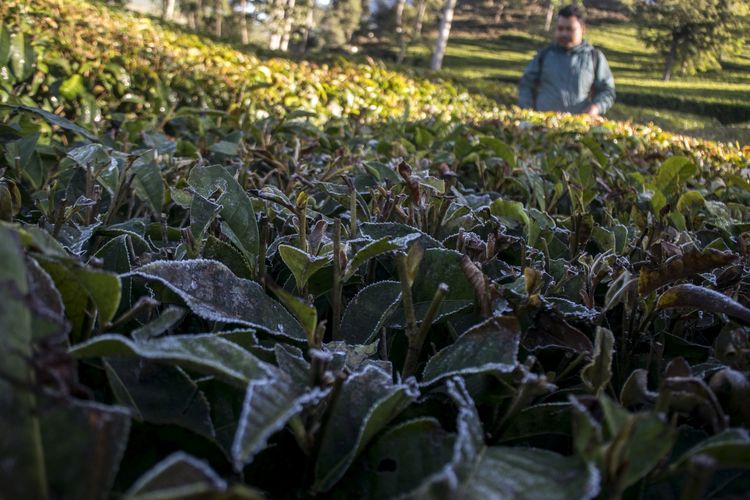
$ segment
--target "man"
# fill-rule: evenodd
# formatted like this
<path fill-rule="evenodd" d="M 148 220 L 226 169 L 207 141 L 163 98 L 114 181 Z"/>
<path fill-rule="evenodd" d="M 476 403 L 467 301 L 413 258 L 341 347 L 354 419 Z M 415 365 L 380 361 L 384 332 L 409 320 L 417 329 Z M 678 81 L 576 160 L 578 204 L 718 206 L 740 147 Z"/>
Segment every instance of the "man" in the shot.
<path fill-rule="evenodd" d="M 612 105 L 615 99 L 614 78 L 604 55 L 583 39 L 585 32 L 585 24 L 582 10 L 576 6 L 566 6 L 559 11 L 554 43 L 539 51 L 526 68 L 519 84 L 519 105 L 524 108 L 530 108 L 542 111 L 554 111 L 578 114 L 587 114 L 594 117 L 604 114 Z"/>

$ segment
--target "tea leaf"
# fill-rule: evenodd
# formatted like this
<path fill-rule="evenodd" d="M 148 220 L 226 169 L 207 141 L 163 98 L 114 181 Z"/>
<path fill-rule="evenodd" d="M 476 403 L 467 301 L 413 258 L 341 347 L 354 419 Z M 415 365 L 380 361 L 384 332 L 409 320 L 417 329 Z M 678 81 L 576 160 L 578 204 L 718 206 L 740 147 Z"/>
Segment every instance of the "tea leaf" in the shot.
<path fill-rule="evenodd" d="M 587 388 L 593 392 L 598 397 L 610 381 L 612 374 L 612 365 L 614 350 L 614 337 L 611 331 L 605 328 L 597 327 L 592 361 L 581 370 L 581 378 Z"/>
<path fill-rule="evenodd" d="M 222 206 L 220 214 L 225 223 L 222 227 L 222 231 L 242 253 L 248 265 L 251 269 L 255 267 L 259 249 L 259 234 L 255 214 L 250 199 L 235 178 L 225 169 L 217 164 L 213 166 L 196 168 L 191 170 L 188 182 L 202 197 L 209 198 L 219 188 L 222 192 L 216 202 Z"/>
<path fill-rule="evenodd" d="M 401 301 L 401 284 L 396 281 L 382 281 L 363 288 L 348 304 L 341 321 L 341 329 L 342 339 L 351 344 L 366 344 L 378 335 L 379 331 L 396 309 Z"/>
<path fill-rule="evenodd" d="M 459 337 L 456 342 L 440 351 L 428 361 L 423 374 L 424 385 L 431 385 L 445 378 L 456 375 L 465 375 L 481 373 L 495 373 L 499 374 L 508 373 L 516 367 L 520 333 L 520 328 L 514 318 L 493 318 L 473 327 Z"/>
<path fill-rule="evenodd" d="M 252 382 L 248 385 L 242 412 L 232 448 L 232 455 L 235 469 L 239 471 L 247 464 L 251 462 L 255 455 L 266 447 L 267 441 L 273 434 L 285 426 L 287 422 L 307 405 L 315 403 L 324 397 L 327 392 L 317 388 L 310 389 L 298 386 L 284 372 L 279 372 L 272 379 Z"/>
<path fill-rule="evenodd" d="M 331 417 L 322 435 L 319 455 L 315 467 L 315 477 L 314 490 L 323 492 L 329 490 L 344 474 L 354 460 L 377 433 L 381 430 L 406 407 L 418 397 L 419 393 L 414 386 L 401 384 L 392 384 L 390 375 L 375 366 L 370 365 L 365 367 L 362 371 L 351 375 L 344 383 L 340 395 L 331 408 Z"/>
<path fill-rule="evenodd" d="M 102 334 L 88 341 L 73 346 L 70 350 L 71 354 L 77 358 L 137 356 L 147 360 L 163 363 L 171 363 L 199 372 L 218 376 L 226 382 L 243 388 L 252 380 L 267 378 L 272 372 L 270 367 L 236 344 L 212 334 L 170 336 L 147 340 L 134 341 L 118 334 Z"/>
<path fill-rule="evenodd" d="M 276 335 L 293 339 L 302 340 L 306 338 L 303 328 L 280 304 L 269 297 L 260 285 L 252 281 L 238 278 L 225 266 L 219 262 L 206 260 L 187 260 L 183 261 L 159 261 L 148 264 L 133 271 L 130 275 L 142 276 L 147 279 L 158 281 L 180 296 L 195 314 L 209 320 L 246 325 L 264 330 Z"/>

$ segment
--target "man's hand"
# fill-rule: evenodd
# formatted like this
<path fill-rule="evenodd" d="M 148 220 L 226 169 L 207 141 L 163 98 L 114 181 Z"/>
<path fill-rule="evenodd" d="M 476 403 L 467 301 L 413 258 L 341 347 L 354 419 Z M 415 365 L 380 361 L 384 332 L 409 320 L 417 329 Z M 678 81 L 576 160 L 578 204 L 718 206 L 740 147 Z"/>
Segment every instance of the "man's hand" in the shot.
<path fill-rule="evenodd" d="M 600 116 L 600 110 L 597 104 L 592 104 L 587 108 L 585 109 L 583 113 L 595 118 Z"/>

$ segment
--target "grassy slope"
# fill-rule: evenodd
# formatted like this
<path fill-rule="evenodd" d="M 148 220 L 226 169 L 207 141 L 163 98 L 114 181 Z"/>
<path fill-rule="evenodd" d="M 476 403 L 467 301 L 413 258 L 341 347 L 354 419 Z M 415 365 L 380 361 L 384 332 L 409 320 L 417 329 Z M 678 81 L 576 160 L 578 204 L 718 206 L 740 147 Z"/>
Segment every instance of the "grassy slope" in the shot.
<path fill-rule="evenodd" d="M 609 115 L 616 119 L 630 119 L 640 122 L 652 121 L 670 130 L 700 132 L 705 136 L 748 141 L 749 131 L 740 127 L 723 127 L 716 118 L 672 109 L 657 109 L 635 105 L 641 95 L 644 99 L 655 93 L 667 99 L 679 98 L 699 103 L 719 102 L 729 105 L 741 104 L 750 107 L 750 51 L 729 59 L 726 69 L 683 78 L 678 77 L 669 82 L 661 81 L 661 60 L 652 49 L 647 48 L 637 39 L 635 26 L 631 24 L 592 25 L 586 38 L 604 51 L 615 75 L 618 92 L 621 97 L 627 96 L 628 105 L 619 100 Z M 532 17 L 528 25 L 506 31 L 497 38 L 480 38 L 458 35 L 450 39 L 442 74 L 507 103 L 515 102 L 516 91 L 515 84 L 527 63 L 538 49 L 548 43 L 550 35 L 540 30 L 541 21 Z M 424 44 L 411 47 L 407 63 L 422 68 L 428 64 L 431 46 Z"/>

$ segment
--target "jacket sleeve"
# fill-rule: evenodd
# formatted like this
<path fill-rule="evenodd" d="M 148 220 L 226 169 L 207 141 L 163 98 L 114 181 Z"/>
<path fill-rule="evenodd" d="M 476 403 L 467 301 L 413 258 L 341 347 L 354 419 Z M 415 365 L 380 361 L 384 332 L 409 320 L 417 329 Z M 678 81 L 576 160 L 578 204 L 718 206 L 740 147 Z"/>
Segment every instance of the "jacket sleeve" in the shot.
<path fill-rule="evenodd" d="M 597 105 L 602 115 L 611 108 L 615 100 L 615 89 L 614 78 L 605 56 L 601 51 L 597 51 L 598 63 L 597 73 L 594 82 L 594 94 L 593 103 Z"/>
<path fill-rule="evenodd" d="M 533 96 L 533 90 L 535 83 L 541 78 L 541 69 L 540 65 L 541 61 L 541 49 L 530 62 L 525 69 L 518 86 L 518 92 L 519 96 L 518 103 L 520 107 L 532 109 L 534 108 Z"/>

